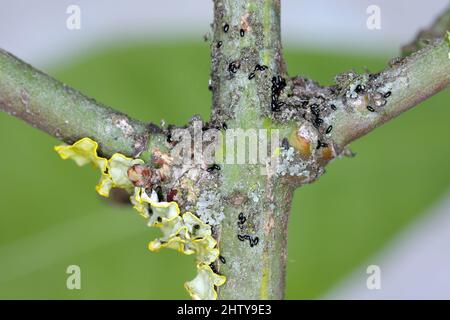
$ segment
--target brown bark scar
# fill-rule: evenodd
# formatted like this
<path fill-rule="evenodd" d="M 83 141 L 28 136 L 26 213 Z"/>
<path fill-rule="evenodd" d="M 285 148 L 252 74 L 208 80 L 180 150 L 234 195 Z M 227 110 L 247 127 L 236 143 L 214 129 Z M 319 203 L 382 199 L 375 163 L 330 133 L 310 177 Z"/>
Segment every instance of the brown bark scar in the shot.
<path fill-rule="evenodd" d="M 241 28 L 246 32 L 250 31 L 251 29 L 250 25 L 249 24 L 248 19 L 250 15 L 251 14 L 247 12 L 246 14 L 241 17 Z"/>

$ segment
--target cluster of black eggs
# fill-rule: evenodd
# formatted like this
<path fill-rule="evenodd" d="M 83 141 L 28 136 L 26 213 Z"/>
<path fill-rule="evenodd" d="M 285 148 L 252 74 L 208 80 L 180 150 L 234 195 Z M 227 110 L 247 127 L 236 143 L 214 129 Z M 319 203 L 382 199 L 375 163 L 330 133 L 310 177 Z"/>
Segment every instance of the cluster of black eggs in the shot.
<path fill-rule="evenodd" d="M 271 103 L 271 107 L 272 111 L 279 111 L 280 109 L 285 103 L 279 100 L 279 96 L 282 90 L 286 87 L 286 83 L 285 79 L 278 75 L 273 77 L 272 80 Z M 227 69 L 230 74 L 235 74 L 240 69 L 241 65 L 240 61 L 236 60 L 238 61 L 233 61 L 229 63 Z M 268 69 L 268 67 L 264 65 L 257 64 L 252 72 L 249 73 L 248 78 L 250 81 L 256 76 L 256 72 L 260 71 L 264 71 Z M 230 27 L 228 23 L 223 24 L 223 30 L 226 34 L 229 31 Z M 240 29 L 240 36 L 244 37 L 245 33 L 245 29 Z M 221 40 L 216 44 L 219 49 L 223 44 Z"/>
<path fill-rule="evenodd" d="M 320 116 L 320 109 L 318 104 L 315 103 L 310 105 L 310 110 L 313 117 L 311 121 L 314 127 L 318 129 L 324 122 L 324 121 Z M 317 142 L 317 149 L 324 148 L 328 147 L 328 143 L 323 142 L 319 140 Z M 331 132 L 334 126 L 330 125 L 326 128 L 325 133 L 327 134 L 331 133 Z M 336 110 L 336 106 L 332 104 L 330 106 L 332 110 Z"/>
<path fill-rule="evenodd" d="M 213 164 L 207 168 L 207 170 L 209 173 L 213 173 L 212 172 L 221 170 L 221 167 L 217 164 Z"/>
<path fill-rule="evenodd" d="M 250 80 L 254 78 L 256 74 L 257 71 L 264 71 L 269 68 L 268 67 L 264 65 L 261 65 L 257 64 L 254 69 L 254 71 L 249 74 L 248 79 Z"/>
<path fill-rule="evenodd" d="M 247 235 L 242 235 L 238 234 L 237 236 L 240 241 L 244 241 L 248 240 L 250 245 L 250 247 L 252 247 L 256 246 L 259 242 L 259 237 L 252 237 L 251 235 L 245 234 Z"/>
<path fill-rule="evenodd" d="M 279 76 L 276 76 L 272 77 L 271 100 L 271 107 L 272 111 L 279 111 L 280 109 L 285 103 L 279 100 L 279 97 L 281 92 L 286 86 L 286 82 L 284 78 L 278 75 Z"/>
<path fill-rule="evenodd" d="M 309 109 L 312 116 L 311 119 L 311 123 L 312 123 L 314 127 L 318 129 L 324 122 L 324 120 L 320 117 L 321 113 L 319 104 L 315 103 L 309 104 L 309 101 L 305 98 L 302 102 L 302 107 L 307 108 L 308 106 L 309 105 Z M 332 126 L 328 126 L 326 130 L 327 134 L 331 132 L 332 128 Z M 336 108 L 334 105 L 330 105 L 330 106 L 332 110 L 336 110 Z"/>
<path fill-rule="evenodd" d="M 312 104 L 310 107 L 311 115 L 312 113 L 313 117 L 312 122 L 315 128 L 319 128 L 323 123 L 324 122 L 322 118 L 320 118 L 320 112 L 319 105 L 317 104 Z"/>
<path fill-rule="evenodd" d="M 280 76 L 272 77 L 272 97 L 271 105 L 272 111 L 279 111 L 285 103 L 279 100 L 280 93 L 286 85 L 286 81 Z M 314 127 L 317 129 L 324 124 L 324 120 L 320 117 L 320 113 L 321 113 L 319 104 L 316 103 L 310 104 L 308 97 L 304 96 L 301 99 L 301 108 L 308 108 L 308 105 L 312 116 L 311 120 L 310 120 Z M 325 130 L 325 133 L 328 134 L 333 130 L 333 126 L 329 125 Z M 333 104 L 328 105 L 333 111 L 337 110 L 336 106 Z M 319 148 L 328 146 L 324 143 L 319 143 Z M 306 114 L 303 114 L 304 119 Z"/>
<path fill-rule="evenodd" d="M 301 103 L 301 107 L 305 109 L 309 109 L 311 116 L 310 121 L 317 130 L 324 124 L 324 120 L 321 117 L 321 109 L 319 103 L 314 103 L 310 104 L 310 99 L 306 96 L 302 96 L 300 99 Z M 271 105 L 272 111 L 279 111 L 285 103 L 279 100 L 279 95 L 286 85 L 286 81 L 280 76 L 272 77 L 272 100 Z M 319 140 L 317 143 L 317 149 L 322 148 L 328 147 L 328 144 Z M 330 134 L 333 129 L 333 125 L 328 125 L 325 130 L 325 134 Z M 283 141 L 283 148 L 288 150 L 289 146 L 288 140 Z M 333 104 L 328 105 L 332 109 L 330 110 L 336 111 L 337 107 Z M 306 119 L 306 113 L 303 113 L 303 118 Z"/>
<path fill-rule="evenodd" d="M 360 84 L 356 86 L 355 91 L 358 94 L 364 94 L 366 89 L 364 85 L 360 85 Z M 373 106 L 369 105 L 366 106 L 366 107 L 368 111 L 372 112 L 376 112 L 375 108 Z M 387 99 L 391 95 L 391 91 L 387 91 L 387 92 L 383 94 L 383 98 Z M 383 100 L 380 106 L 382 106 L 386 105 L 387 101 L 385 100 Z"/>
<path fill-rule="evenodd" d="M 279 75 L 272 77 L 271 98 L 271 111 L 279 111 L 285 103 L 279 99 L 281 92 L 286 86 L 286 80 Z M 313 116 L 312 123 L 314 127 L 319 128 L 324 122 L 322 118 L 320 118 L 320 110 L 318 104 L 312 104 L 310 107 L 311 113 Z M 228 64 L 228 72 L 231 74 L 235 74 L 239 70 L 241 66 L 240 61 L 234 61 Z M 264 65 L 257 64 L 252 72 L 249 73 L 248 78 L 249 80 L 253 79 L 256 75 L 256 71 L 264 71 L 269 68 Z M 329 145 L 325 143 L 318 140 L 318 147 L 316 148 L 326 147 Z M 229 30 L 230 26 L 226 23 L 223 27 L 223 30 L 226 34 Z M 332 131 L 333 127 L 329 125 L 326 130 L 326 134 L 328 134 Z M 303 107 L 307 107 L 309 103 L 307 98 L 302 104 Z M 242 38 L 245 34 L 244 29 L 240 29 L 240 35 Z M 218 49 L 223 45 L 222 40 L 217 43 Z M 210 167 L 208 170 L 210 172 L 217 170 L 217 168 Z M 336 110 L 336 105 L 330 105 L 332 110 Z M 356 90 L 361 90 L 364 88 L 360 87 Z"/>
<path fill-rule="evenodd" d="M 228 67 L 228 71 L 233 74 L 234 74 L 239 70 L 240 66 L 240 62 L 238 61 L 234 61 L 230 63 L 229 63 Z"/>
<path fill-rule="evenodd" d="M 254 237 L 250 235 L 246 234 L 242 235 L 243 234 L 238 234 L 237 236 L 240 241 L 244 241 L 248 240 L 250 247 L 252 247 L 256 246 L 259 242 L 259 237 L 255 236 Z M 241 212 L 238 217 L 238 222 L 237 222 L 239 229 L 243 230 L 244 228 L 244 224 L 246 223 L 247 219 L 242 212 Z"/>
<path fill-rule="evenodd" d="M 234 61 L 228 64 L 228 71 L 233 74 L 234 74 L 239 70 L 241 65 L 240 62 L 241 61 Z M 268 67 L 264 65 L 261 65 L 257 64 L 252 72 L 249 74 L 248 79 L 250 80 L 252 79 L 256 76 L 256 72 L 259 71 L 264 71 L 269 68 Z"/>

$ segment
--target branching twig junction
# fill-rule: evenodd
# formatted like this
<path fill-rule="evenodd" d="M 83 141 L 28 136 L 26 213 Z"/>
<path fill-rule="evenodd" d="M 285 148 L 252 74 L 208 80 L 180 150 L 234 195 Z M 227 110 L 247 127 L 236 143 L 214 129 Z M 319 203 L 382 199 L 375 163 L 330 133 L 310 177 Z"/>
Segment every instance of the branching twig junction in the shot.
<path fill-rule="evenodd" d="M 225 218 L 212 226 L 222 254 L 242 263 L 217 263 L 216 268 L 229 279 L 218 292 L 221 299 L 283 299 L 287 245 L 287 226 L 292 196 L 295 189 L 303 184 L 313 182 L 323 173 L 323 169 L 329 161 L 345 153 L 348 144 L 431 96 L 450 86 L 449 45 L 446 32 L 450 27 L 450 9 L 440 17 L 428 31 L 422 32 L 415 42 L 405 47 L 405 56 L 393 59 L 384 71 L 376 74 L 358 74 L 350 72 L 336 76 L 336 85 L 323 88 L 313 81 L 300 76 L 288 77 L 283 58 L 280 31 L 280 0 L 222 0 L 214 2 L 213 38 L 211 44 L 212 59 L 211 88 L 213 93 L 212 114 L 206 128 L 279 129 L 282 142 L 281 161 L 278 167 L 261 176 L 260 167 L 250 163 L 237 166 L 224 164 L 219 172 L 210 173 L 204 165 L 180 170 L 176 165 L 161 186 L 166 190 L 180 189 L 178 200 L 180 207 L 195 206 L 195 201 L 206 194 L 214 194 L 217 200 L 209 209 L 224 213 Z M 109 156 L 118 152 L 150 162 L 153 151 L 169 152 L 174 145 L 169 138 L 174 127 L 159 127 L 132 119 L 101 104 L 37 70 L 5 51 L 0 50 L 0 108 L 67 143 L 71 143 L 83 137 L 89 137 L 98 142 L 102 155 Z M 249 246 L 236 236 L 242 232 L 258 236 L 258 246 Z M 237 225 L 239 213 L 244 214 L 249 224 L 243 229 Z M 201 169 L 201 174 L 191 175 L 193 186 L 185 187 L 189 171 Z"/>

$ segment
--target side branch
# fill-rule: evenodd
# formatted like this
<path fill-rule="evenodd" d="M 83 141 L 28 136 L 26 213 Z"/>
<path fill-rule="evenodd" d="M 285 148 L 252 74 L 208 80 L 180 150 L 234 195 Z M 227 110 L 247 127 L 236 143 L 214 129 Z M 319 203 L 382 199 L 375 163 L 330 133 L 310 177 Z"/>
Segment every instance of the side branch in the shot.
<path fill-rule="evenodd" d="M 146 149 L 148 143 L 150 130 L 146 124 L 130 118 L 126 115 L 103 105 L 43 73 L 5 51 L 0 48 L 0 109 L 27 122 L 32 125 L 67 143 L 71 143 L 83 137 L 89 137 L 98 142 L 103 155 L 110 156 L 117 151 L 130 156 L 136 156 Z"/>
<path fill-rule="evenodd" d="M 335 113 L 335 124 L 333 134 L 333 141 L 337 150 L 341 151 L 346 145 L 371 131 L 377 127 L 411 108 L 440 91 L 450 86 L 450 70 L 449 45 L 446 41 L 438 40 L 429 46 L 405 58 L 394 60 L 389 68 L 377 75 L 372 75 L 373 79 L 367 84 L 383 88 L 385 93 L 389 95 L 385 105 L 371 112 L 365 109 L 357 110 L 350 108 L 342 108 Z"/>
<path fill-rule="evenodd" d="M 414 40 L 410 44 L 406 45 L 402 48 L 402 53 L 404 56 L 408 55 L 425 47 L 431 42 L 437 39 L 444 37 L 447 30 L 450 30 L 450 5 L 434 22 L 429 28 L 420 31 Z"/>

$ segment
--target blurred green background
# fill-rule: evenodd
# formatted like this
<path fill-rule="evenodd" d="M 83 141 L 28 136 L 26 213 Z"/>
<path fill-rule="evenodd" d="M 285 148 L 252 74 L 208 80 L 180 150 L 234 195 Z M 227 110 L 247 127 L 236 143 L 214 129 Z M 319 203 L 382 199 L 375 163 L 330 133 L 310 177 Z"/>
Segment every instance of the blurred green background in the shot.
<path fill-rule="evenodd" d="M 99 174 L 88 167 L 78 168 L 72 161 L 62 161 L 53 150 L 58 141 L 1 112 L 0 117 L 0 212 L 0 298 L 70 299 L 93 298 L 181 299 L 189 298 L 183 287 L 184 282 L 195 276 L 194 259 L 169 250 L 151 254 L 147 249 L 147 243 L 158 235 L 158 231 L 149 229 L 136 212 L 129 207 L 113 206 L 98 197 L 94 189 Z M 299 189 L 296 194 L 290 222 L 287 291 L 287 299 L 318 299 L 370 256 L 388 244 L 393 237 L 419 216 L 450 187 L 450 124 L 449 93 L 448 89 L 353 144 L 351 149 L 358 154 L 356 158 L 338 159 L 328 167 L 327 172 L 317 183 Z M 207 88 L 210 62 L 208 46 L 204 43 L 136 43 L 95 50 L 50 70 L 44 70 L 64 82 L 103 102 L 142 120 L 157 122 L 163 117 L 169 123 L 184 124 L 194 113 L 208 119 L 211 95 Z M 285 51 L 290 73 L 312 77 L 324 84 L 331 83 L 333 75 L 356 67 L 360 72 L 364 66 L 373 72 L 382 69 L 389 57 L 372 57 L 287 49 Z M 66 290 L 66 269 L 70 264 L 80 265 L 82 275 L 82 290 Z"/>

